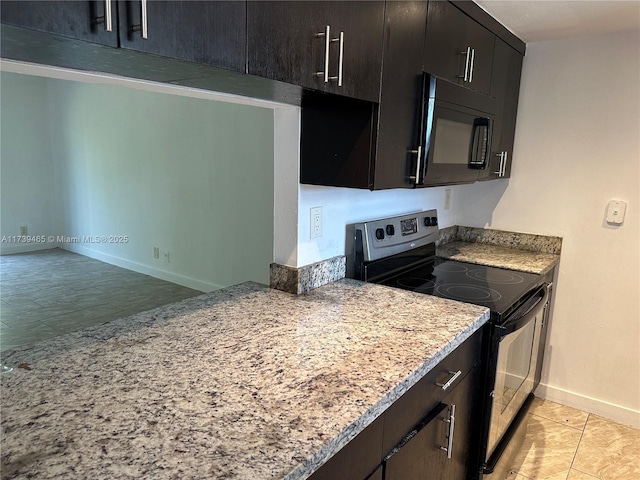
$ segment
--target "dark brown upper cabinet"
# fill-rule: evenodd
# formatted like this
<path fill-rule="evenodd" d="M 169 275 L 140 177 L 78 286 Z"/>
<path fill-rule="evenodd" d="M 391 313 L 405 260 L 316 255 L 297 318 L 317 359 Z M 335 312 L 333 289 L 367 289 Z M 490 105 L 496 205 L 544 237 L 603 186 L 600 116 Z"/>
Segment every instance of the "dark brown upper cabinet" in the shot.
<path fill-rule="evenodd" d="M 244 73 L 246 69 L 246 1 L 151 1 L 143 2 L 139 0 L 128 1 L 120 0 L 118 6 L 120 17 L 120 46 L 124 48 L 227 69 Z"/>
<path fill-rule="evenodd" d="M 145 1 L 104 0 L 100 1 L 3 1 L 0 10 L 3 23 L 114 47 L 118 47 L 206 65 L 214 66 L 245 73 L 246 69 L 246 1 Z"/>
<path fill-rule="evenodd" d="M 302 183 L 370 189 L 409 188 L 413 186 L 410 169 L 415 162 L 419 140 L 420 111 L 422 91 L 422 62 L 426 19 L 427 3 L 419 1 L 387 2 L 384 23 L 384 39 L 382 49 L 383 67 L 379 106 L 355 100 L 318 95 L 310 95 L 303 101 L 300 178 Z"/>
<path fill-rule="evenodd" d="M 378 1 L 248 1 L 247 8 L 248 58 L 247 63 L 249 74 L 293 84 L 314 90 L 375 102 L 379 101 L 382 49 L 384 2 Z"/>
<path fill-rule="evenodd" d="M 446 1 L 429 1 L 425 44 L 424 69 L 428 73 L 486 94 L 490 94 L 491 90 L 494 44 L 495 35 L 479 23 L 452 4 Z"/>
<path fill-rule="evenodd" d="M 116 0 L 90 1 L 7 1 L 3 0 L 0 6 L 0 18 L 3 23 L 82 40 L 114 47 L 118 47 L 118 22 Z"/>
<path fill-rule="evenodd" d="M 385 15 L 385 33 L 383 49 L 383 69 L 380 104 L 378 111 L 378 132 L 374 166 L 370 183 L 372 189 L 403 188 L 411 188 L 414 184 L 412 168 L 417 158 L 420 133 L 422 94 L 422 79 L 425 29 L 427 20 L 427 3 L 419 1 L 411 2 L 404 1 L 398 2 L 388 2 Z"/>
<path fill-rule="evenodd" d="M 487 180 L 510 177 L 513 155 L 513 151 L 521 74 L 523 59 L 523 55 L 501 39 L 497 38 L 495 43 L 493 76 L 492 77 L 491 95 L 495 98 L 497 108 L 493 131 L 492 151 L 489 167 L 480 173 L 479 180 Z"/>

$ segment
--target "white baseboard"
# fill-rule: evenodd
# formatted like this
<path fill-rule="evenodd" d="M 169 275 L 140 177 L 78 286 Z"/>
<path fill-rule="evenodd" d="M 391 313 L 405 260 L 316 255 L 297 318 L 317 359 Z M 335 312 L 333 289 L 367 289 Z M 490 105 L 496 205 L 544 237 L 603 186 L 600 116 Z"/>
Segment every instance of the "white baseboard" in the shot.
<path fill-rule="evenodd" d="M 584 395 L 541 383 L 535 390 L 535 394 L 541 398 L 601 416 L 619 423 L 631 426 L 635 428 L 640 428 L 640 411 Z"/>
<path fill-rule="evenodd" d="M 45 242 L 41 243 L 27 243 L 5 244 L 3 243 L 0 247 L 0 255 L 8 255 L 21 253 L 25 253 L 56 248 L 59 246 L 57 242 Z"/>
<path fill-rule="evenodd" d="M 131 261 L 96 251 L 78 244 L 66 243 L 61 248 L 120 267 L 167 281 L 190 288 L 204 292 L 210 292 L 224 287 L 222 286 L 159 269 L 143 264 Z"/>

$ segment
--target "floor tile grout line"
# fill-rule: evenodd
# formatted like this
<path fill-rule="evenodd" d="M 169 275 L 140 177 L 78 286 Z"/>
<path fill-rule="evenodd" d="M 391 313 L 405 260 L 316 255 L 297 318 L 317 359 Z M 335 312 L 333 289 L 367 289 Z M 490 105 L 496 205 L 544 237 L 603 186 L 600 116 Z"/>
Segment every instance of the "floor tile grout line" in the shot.
<path fill-rule="evenodd" d="M 588 422 L 591 415 L 590 413 L 587 413 L 587 418 L 584 425 L 578 444 L 575 452 L 574 453 L 570 466 L 570 470 L 573 469 L 573 465 L 575 461 L 576 457 L 581 445 L 584 435 L 585 434 Z"/>

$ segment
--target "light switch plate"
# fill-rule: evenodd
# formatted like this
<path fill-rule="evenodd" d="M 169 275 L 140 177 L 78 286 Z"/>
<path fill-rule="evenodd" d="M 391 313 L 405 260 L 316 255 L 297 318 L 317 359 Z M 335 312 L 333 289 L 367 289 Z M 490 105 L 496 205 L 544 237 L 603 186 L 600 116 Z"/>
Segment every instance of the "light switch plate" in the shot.
<path fill-rule="evenodd" d="M 617 225 L 621 225 L 623 224 L 626 211 L 626 202 L 621 200 L 611 200 L 608 205 L 607 209 L 606 220 L 608 224 Z"/>

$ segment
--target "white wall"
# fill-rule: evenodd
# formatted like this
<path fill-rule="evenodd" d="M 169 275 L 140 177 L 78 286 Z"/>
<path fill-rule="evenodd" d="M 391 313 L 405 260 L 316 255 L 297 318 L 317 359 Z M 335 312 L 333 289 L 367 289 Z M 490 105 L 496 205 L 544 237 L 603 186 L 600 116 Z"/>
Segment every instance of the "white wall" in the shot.
<path fill-rule="evenodd" d="M 435 208 L 437 209 L 441 227 L 455 225 L 457 212 L 463 207 L 456 199 L 455 192 L 459 190 L 460 186 L 430 188 L 410 190 L 400 189 L 374 191 L 304 185 L 300 185 L 299 193 L 298 228 L 298 266 L 305 265 L 339 255 L 345 255 L 345 243 L 346 225 L 351 223 Z M 323 237 L 310 239 L 310 207 L 322 206 L 323 212 Z M 450 210 L 444 210 L 444 188 L 450 188 L 452 193 Z"/>
<path fill-rule="evenodd" d="M 549 343 L 540 394 L 548 398 L 640 427 L 640 239 L 638 222 L 640 218 L 640 33 L 632 32 L 528 44 L 523 70 L 512 179 L 461 187 L 459 200 L 466 206 L 458 218 L 459 224 L 560 236 L 564 238 Z M 628 203 L 626 222 L 620 227 L 608 226 L 604 220 L 606 204 L 612 199 L 622 199 Z"/>
<path fill-rule="evenodd" d="M 3 184 L 2 233 L 15 225 L 4 222 L 5 218 L 34 223 L 33 234 L 77 236 L 128 236 L 127 243 L 61 243 L 61 247 L 141 272 L 205 291 L 249 280 L 269 283 L 269 264 L 273 259 L 274 109 L 206 100 L 110 85 L 40 78 L 3 72 L 3 147 L 6 139 L 12 150 L 3 148 L 2 171 Z M 8 195 L 21 192 L 38 199 L 38 204 L 16 204 Z M 4 101 L 8 97 L 18 102 L 11 111 L 6 111 Z M 46 208 L 47 204 L 58 206 L 60 214 L 57 218 Z M 35 219 L 42 217 L 49 222 L 35 230 Z M 57 186 L 43 194 L 40 183 Z M 160 259 L 153 259 L 153 246 L 160 247 Z M 13 130 L 29 132 L 13 139 Z M 33 144 L 40 148 L 35 154 Z"/>

